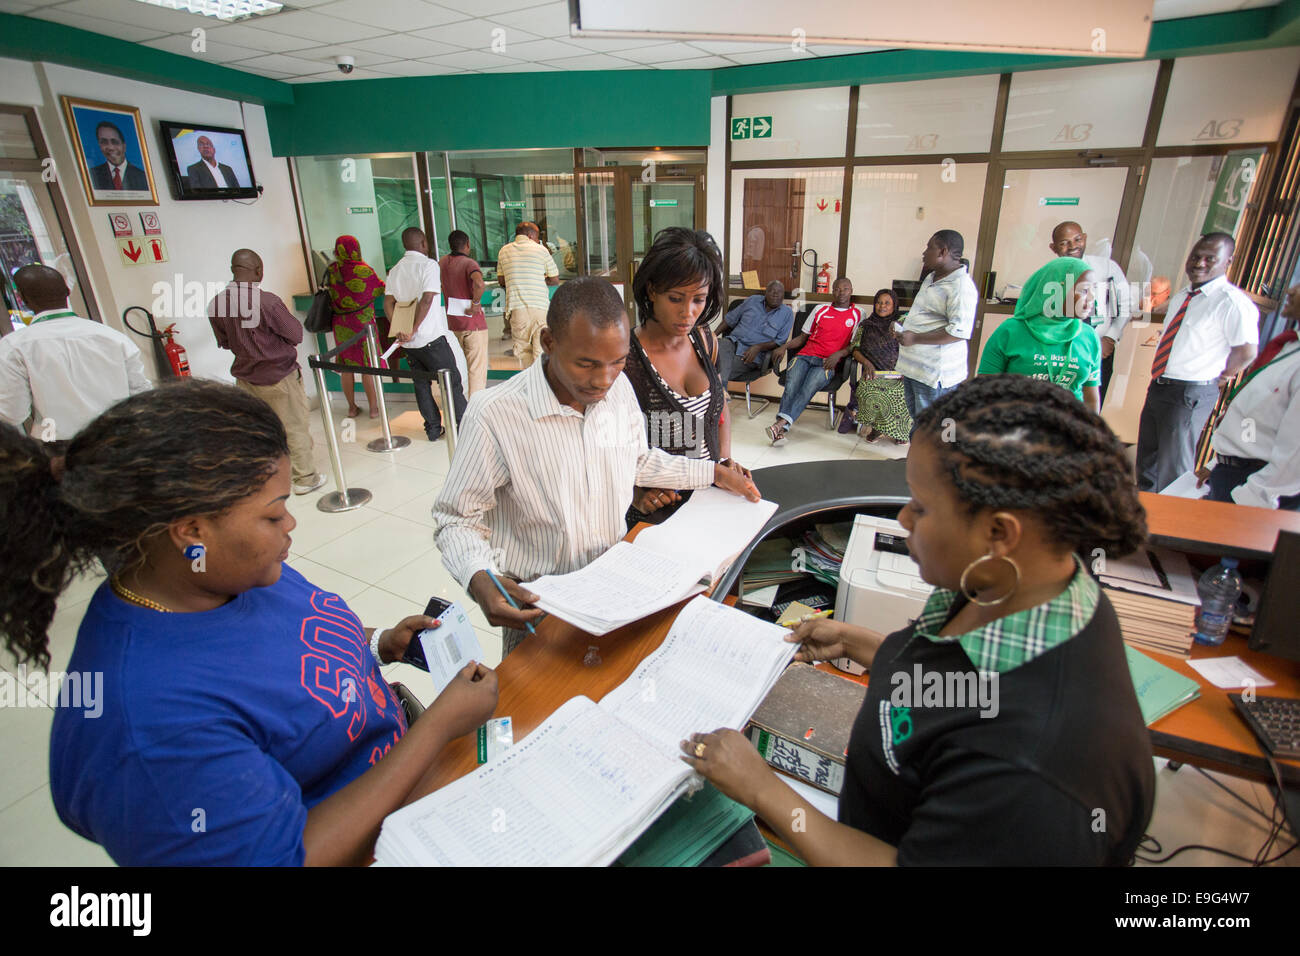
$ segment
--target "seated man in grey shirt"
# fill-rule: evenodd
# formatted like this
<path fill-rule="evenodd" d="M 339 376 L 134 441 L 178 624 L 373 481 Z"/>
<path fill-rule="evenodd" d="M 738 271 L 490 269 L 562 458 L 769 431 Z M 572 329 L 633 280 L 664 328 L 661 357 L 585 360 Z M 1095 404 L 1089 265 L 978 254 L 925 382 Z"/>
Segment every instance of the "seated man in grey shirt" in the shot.
<path fill-rule="evenodd" d="M 791 307 L 783 302 L 785 290 L 782 283 L 774 280 L 766 288 L 764 295 L 753 295 L 744 300 L 742 304 L 724 315 L 716 331 L 719 337 L 716 367 L 724 385 L 731 380 L 732 375 L 743 374 L 759 367 L 763 353 L 770 351 L 789 339 L 795 318 Z"/>

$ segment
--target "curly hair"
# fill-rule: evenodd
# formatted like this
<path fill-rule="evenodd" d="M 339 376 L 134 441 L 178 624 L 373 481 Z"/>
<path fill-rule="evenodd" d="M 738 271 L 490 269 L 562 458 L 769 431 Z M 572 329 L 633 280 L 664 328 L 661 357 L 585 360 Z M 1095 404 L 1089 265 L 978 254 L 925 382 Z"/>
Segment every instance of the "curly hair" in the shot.
<path fill-rule="evenodd" d="M 1100 547 L 1111 558 L 1123 557 L 1140 547 L 1147 537 L 1146 517 L 1120 442 L 1105 422 L 1057 384 L 1018 375 L 988 375 L 975 378 L 935 402 L 915 419 L 915 434 L 927 436 L 938 454 L 941 467 L 972 514 L 984 509 L 1019 509 L 1034 512 L 1052 538 L 1085 556 Z"/>
<path fill-rule="evenodd" d="M 708 324 L 720 313 L 726 294 L 721 254 L 714 239 L 708 232 L 680 227 L 669 227 L 659 231 L 634 275 L 632 290 L 639 320 L 643 325 L 652 319 L 654 312 L 650 292 L 662 292 L 691 282 L 706 283 L 708 287 L 707 301 L 695 325 Z"/>
<path fill-rule="evenodd" d="M 47 634 L 58 597 L 71 580 L 99 559 L 117 571 L 143 565 L 147 543 L 180 517 L 220 515 L 263 485 L 289 450 L 283 424 L 266 403 L 233 386 L 191 378 L 163 385 L 118 402 L 73 437 L 62 460 L 52 456 L 46 446 L 9 425 L 0 427 L 0 521 L 10 536 L 0 560 L 0 634 L 17 661 L 49 666 Z"/>

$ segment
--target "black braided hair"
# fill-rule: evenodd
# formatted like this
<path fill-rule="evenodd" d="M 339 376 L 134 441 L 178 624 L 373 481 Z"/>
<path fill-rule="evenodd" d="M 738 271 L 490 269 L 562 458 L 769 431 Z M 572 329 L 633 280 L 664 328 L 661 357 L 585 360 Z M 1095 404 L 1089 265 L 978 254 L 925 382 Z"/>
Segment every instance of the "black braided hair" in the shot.
<path fill-rule="evenodd" d="M 1122 446 L 1107 424 L 1060 385 L 1019 375 L 988 375 L 975 378 L 935 402 L 915 419 L 915 434 L 929 439 L 939 455 L 940 466 L 972 513 L 987 509 L 1025 510 L 1037 515 L 1049 535 L 1086 559 L 1099 547 L 1108 558 L 1119 558 L 1136 550 L 1147 539 L 1146 519 Z"/>

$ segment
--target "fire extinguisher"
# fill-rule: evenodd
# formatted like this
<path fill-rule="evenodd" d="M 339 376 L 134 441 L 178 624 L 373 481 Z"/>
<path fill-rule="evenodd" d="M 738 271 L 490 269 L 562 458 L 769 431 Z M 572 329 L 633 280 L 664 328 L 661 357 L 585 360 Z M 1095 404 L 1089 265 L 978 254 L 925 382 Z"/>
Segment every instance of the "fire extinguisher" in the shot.
<path fill-rule="evenodd" d="M 174 323 L 159 331 L 165 340 L 164 351 L 171 368 L 172 374 L 175 378 L 191 377 L 190 370 L 185 349 L 174 341 L 175 329 Z"/>
<path fill-rule="evenodd" d="M 826 261 L 817 277 L 816 282 L 816 293 L 829 293 L 831 282 L 830 263 Z"/>

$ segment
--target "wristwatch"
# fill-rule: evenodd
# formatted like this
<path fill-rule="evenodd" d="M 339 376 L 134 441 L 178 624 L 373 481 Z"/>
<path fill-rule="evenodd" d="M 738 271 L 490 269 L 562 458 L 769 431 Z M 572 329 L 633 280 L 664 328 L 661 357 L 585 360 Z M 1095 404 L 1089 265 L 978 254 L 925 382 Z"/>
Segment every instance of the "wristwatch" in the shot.
<path fill-rule="evenodd" d="M 376 628 L 370 639 L 369 646 L 371 654 L 378 665 L 383 666 L 386 662 L 381 659 L 379 648 L 379 642 L 385 630 Z"/>

